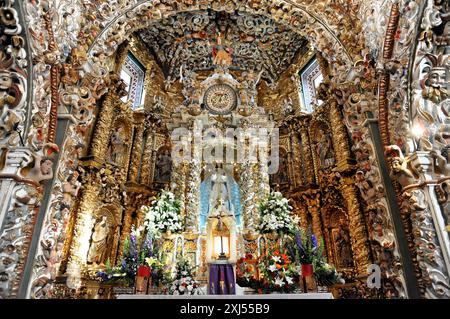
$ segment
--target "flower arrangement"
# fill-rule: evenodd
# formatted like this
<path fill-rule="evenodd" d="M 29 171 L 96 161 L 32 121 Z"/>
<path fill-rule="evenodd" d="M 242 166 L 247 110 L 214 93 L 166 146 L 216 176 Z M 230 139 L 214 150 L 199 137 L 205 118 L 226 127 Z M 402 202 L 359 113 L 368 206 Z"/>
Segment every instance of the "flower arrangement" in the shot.
<path fill-rule="evenodd" d="M 169 288 L 169 294 L 172 295 L 201 295 L 202 293 L 199 287 L 199 286 L 198 282 L 193 279 L 192 277 L 188 276 L 189 277 L 184 277 L 180 279 L 174 280 Z"/>
<path fill-rule="evenodd" d="M 148 265 L 148 260 L 154 259 L 158 260 L 153 256 L 157 256 L 159 253 L 154 245 L 152 236 L 148 233 L 142 238 L 140 231 L 133 227 L 129 236 L 126 238 L 124 242 L 122 259 L 119 265 L 111 268 L 109 260 L 107 261 L 105 270 L 97 272 L 96 276 L 103 282 L 108 282 L 121 280 L 126 282 L 130 285 L 133 285 L 139 266 Z M 156 268 L 163 266 L 158 262 L 154 262 L 153 267 L 149 265 L 152 270 L 156 270 Z"/>
<path fill-rule="evenodd" d="M 121 267 L 119 266 L 112 267 L 110 263 L 110 260 L 108 259 L 105 264 L 105 270 L 98 271 L 95 275 L 95 279 L 105 283 L 119 282 L 123 281 L 127 284 L 129 284 L 130 280 L 126 277 L 126 273 L 122 272 Z"/>
<path fill-rule="evenodd" d="M 260 288 L 259 283 L 259 277 L 258 260 L 253 258 L 253 254 L 248 253 L 244 256 L 237 260 L 236 265 L 236 282 L 239 286 L 252 288 L 256 290 Z"/>
<path fill-rule="evenodd" d="M 294 246 L 296 250 L 294 254 L 299 262 L 303 265 L 308 264 L 314 264 L 314 261 L 323 258 L 323 243 L 321 240 L 321 245 L 319 245 L 316 237 L 312 232 L 310 226 L 307 231 L 303 232 L 297 229 L 295 230 L 294 235 L 295 244 Z"/>
<path fill-rule="evenodd" d="M 341 283 L 345 283 L 345 281 L 336 270 L 333 266 L 329 264 L 324 261 L 321 261 L 316 263 L 317 264 L 313 267 L 315 268 L 314 277 L 316 278 L 318 285 L 323 286 L 331 286 L 335 284 Z"/>
<path fill-rule="evenodd" d="M 192 269 L 189 264 L 187 260 L 182 259 L 177 262 L 175 271 L 175 275 L 174 279 L 170 285 L 168 292 L 171 295 L 201 295 L 203 294 L 201 290 L 198 282 L 193 278 L 192 273 Z"/>
<path fill-rule="evenodd" d="M 135 229 L 133 227 L 128 238 L 125 239 L 123 249 L 123 256 L 120 265 L 111 268 L 109 260 L 108 260 L 105 266 L 105 270 L 100 271 L 96 274 L 99 279 L 103 282 L 107 282 L 116 281 L 120 279 L 124 281 L 130 286 L 134 281 L 139 263 L 138 235 Z"/>
<path fill-rule="evenodd" d="M 159 198 L 152 202 L 151 206 L 142 206 L 141 209 L 145 214 L 144 223 L 143 225 L 147 231 L 157 237 L 159 234 L 170 231 L 175 233 L 182 231 L 183 225 L 180 214 L 181 208 L 181 204 L 179 200 L 175 199 L 175 196 L 172 192 L 163 190 L 160 194 Z"/>
<path fill-rule="evenodd" d="M 297 225 L 299 221 L 298 216 L 293 216 L 292 212 L 292 208 L 289 204 L 287 199 L 283 197 L 280 192 L 271 192 L 269 196 L 266 201 L 260 203 L 259 207 L 260 217 L 260 223 L 259 230 L 263 233 L 277 232 L 278 233 L 291 233 Z"/>
<path fill-rule="evenodd" d="M 294 264 L 291 261 L 288 255 L 277 250 L 265 257 L 259 265 L 259 267 L 261 274 L 261 286 L 257 291 L 261 293 L 266 292 L 271 292 L 275 291 L 285 293 L 290 293 L 297 289 L 298 285 L 297 283 L 299 275 Z"/>
<path fill-rule="evenodd" d="M 310 226 L 306 232 L 302 232 L 298 230 L 295 231 L 294 239 L 295 243 L 295 252 L 294 254 L 299 263 L 303 265 L 312 265 L 313 275 L 319 286 L 330 286 L 334 284 L 345 282 L 337 272 L 334 266 L 327 263 L 324 254 L 324 245 L 322 238 L 319 244 L 316 237 L 312 232 Z"/>

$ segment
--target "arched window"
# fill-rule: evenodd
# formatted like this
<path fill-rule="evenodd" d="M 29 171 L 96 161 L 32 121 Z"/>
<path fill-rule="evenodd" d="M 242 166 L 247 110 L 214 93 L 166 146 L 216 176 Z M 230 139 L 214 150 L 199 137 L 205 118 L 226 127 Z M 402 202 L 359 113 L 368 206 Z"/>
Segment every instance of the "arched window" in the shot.
<path fill-rule="evenodd" d="M 145 99 L 145 75 L 146 71 L 143 65 L 130 53 L 128 53 L 121 71 L 121 77 L 127 86 L 128 95 L 123 97 L 122 100 L 123 102 L 132 101 L 133 109 L 137 109 L 143 106 Z"/>
<path fill-rule="evenodd" d="M 300 84 L 300 92 L 302 104 L 302 111 L 309 113 L 314 112 L 314 104 L 319 105 L 323 103 L 322 101 L 316 101 L 316 90 L 318 86 L 323 80 L 323 76 L 320 69 L 317 59 L 314 56 L 310 61 L 299 73 L 301 83 Z"/>

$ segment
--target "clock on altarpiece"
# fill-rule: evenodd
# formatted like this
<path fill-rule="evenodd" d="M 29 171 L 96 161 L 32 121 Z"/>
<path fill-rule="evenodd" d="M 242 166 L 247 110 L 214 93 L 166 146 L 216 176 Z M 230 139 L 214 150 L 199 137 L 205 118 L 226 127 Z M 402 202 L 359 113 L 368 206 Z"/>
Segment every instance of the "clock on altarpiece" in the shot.
<path fill-rule="evenodd" d="M 234 89 L 230 85 L 226 84 L 215 84 L 208 88 L 205 93 L 204 98 L 204 103 L 206 108 L 212 113 L 216 115 L 224 115 L 228 114 L 233 111 L 237 104 L 237 95 Z"/>

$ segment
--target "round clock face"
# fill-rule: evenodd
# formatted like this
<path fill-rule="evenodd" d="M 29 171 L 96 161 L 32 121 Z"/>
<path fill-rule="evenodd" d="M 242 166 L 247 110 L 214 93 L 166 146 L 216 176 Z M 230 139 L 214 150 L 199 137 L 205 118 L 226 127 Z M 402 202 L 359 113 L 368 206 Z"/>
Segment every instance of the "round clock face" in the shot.
<path fill-rule="evenodd" d="M 204 102 L 206 107 L 211 113 L 221 115 L 227 114 L 231 112 L 235 108 L 237 104 L 237 97 L 236 93 L 232 87 L 226 84 L 217 84 L 208 88 L 205 93 L 204 98 Z"/>

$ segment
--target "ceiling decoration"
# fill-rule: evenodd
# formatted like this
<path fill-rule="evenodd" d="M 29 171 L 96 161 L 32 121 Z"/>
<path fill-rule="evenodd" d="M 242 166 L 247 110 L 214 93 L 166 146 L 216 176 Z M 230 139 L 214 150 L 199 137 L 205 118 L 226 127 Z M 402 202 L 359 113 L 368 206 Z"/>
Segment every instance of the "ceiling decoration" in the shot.
<path fill-rule="evenodd" d="M 307 40 L 287 27 L 277 23 L 273 20 L 264 16 L 240 12 L 230 13 L 207 10 L 201 11 L 180 13 L 157 22 L 137 33 L 148 46 L 160 64 L 167 78 L 173 81 L 180 77 L 180 69 L 184 68 L 195 71 L 213 69 L 212 52 L 223 48 L 231 54 L 232 58 L 231 70 L 263 70 L 262 77 L 270 82 L 275 82 L 294 60 L 297 54 L 304 54 L 308 51 Z"/>

